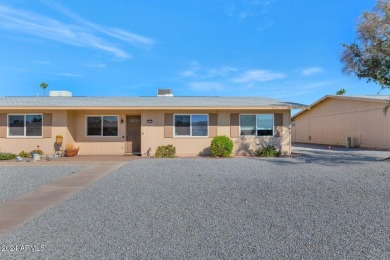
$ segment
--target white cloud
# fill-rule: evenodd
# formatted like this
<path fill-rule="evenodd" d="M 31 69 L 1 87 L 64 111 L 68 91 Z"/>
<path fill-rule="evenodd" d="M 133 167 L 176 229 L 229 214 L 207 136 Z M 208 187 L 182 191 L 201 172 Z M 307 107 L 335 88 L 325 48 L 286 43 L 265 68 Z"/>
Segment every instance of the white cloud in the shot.
<path fill-rule="evenodd" d="M 192 62 L 191 63 L 191 68 L 184 71 L 180 74 L 181 76 L 185 78 L 194 77 L 196 76 L 197 72 L 198 71 L 202 68 L 201 67 L 199 63 L 195 61 L 194 61 Z"/>
<path fill-rule="evenodd" d="M 309 76 L 315 74 L 317 74 L 325 71 L 324 70 L 322 67 L 311 67 L 309 68 L 303 69 L 301 72 L 301 76 Z"/>
<path fill-rule="evenodd" d="M 47 1 L 43 3 L 45 3 L 49 6 L 67 16 L 71 18 L 75 21 L 80 23 L 90 28 L 124 41 L 130 43 L 134 44 L 138 46 L 143 46 L 145 47 L 154 45 L 154 39 L 149 38 L 126 31 L 122 29 L 103 26 L 90 22 L 71 11 L 60 4 L 55 2 Z"/>
<path fill-rule="evenodd" d="M 223 67 L 216 68 L 212 68 L 207 70 L 207 72 L 206 76 L 209 77 L 213 77 L 220 76 L 224 77 L 229 75 L 232 71 L 233 72 L 237 71 L 237 69 L 233 67 L 227 66 L 221 66 Z"/>
<path fill-rule="evenodd" d="M 106 64 L 102 63 L 93 63 L 89 64 L 85 64 L 84 66 L 94 68 L 105 68 L 106 66 Z"/>
<path fill-rule="evenodd" d="M 102 37 L 109 36 L 131 44 L 143 47 L 148 47 L 154 45 L 154 40 L 115 28 L 111 28 L 94 24 L 87 21 L 58 4 L 50 2 L 48 5 L 73 19 L 77 23 L 71 24 L 64 23 L 58 20 L 21 9 L 16 9 L 0 4 L 0 28 L 7 30 L 20 32 L 42 38 L 60 42 L 71 45 L 80 47 L 98 49 L 110 53 L 118 58 L 127 59 L 131 57 L 126 51 L 118 47 L 110 40 Z"/>
<path fill-rule="evenodd" d="M 287 76 L 286 75 L 282 73 L 277 73 L 267 70 L 250 70 L 245 72 L 240 76 L 233 79 L 233 82 L 238 83 L 259 82 L 265 82 L 284 78 Z"/>
<path fill-rule="evenodd" d="M 47 65 L 51 63 L 49 61 L 41 60 L 36 60 L 35 63 L 40 64 Z"/>
<path fill-rule="evenodd" d="M 192 82 L 194 83 L 190 83 L 189 85 L 192 90 L 199 91 L 222 91 L 226 89 L 226 85 L 225 87 L 223 84 L 216 82 Z"/>
<path fill-rule="evenodd" d="M 65 72 L 61 72 L 63 73 L 57 73 L 57 75 L 67 77 L 81 77 L 84 75 L 71 73 Z"/>
<path fill-rule="evenodd" d="M 288 83 L 288 85 L 280 88 L 277 92 L 272 92 L 272 96 L 279 98 L 288 98 L 296 96 L 300 96 L 309 94 L 314 93 L 318 93 L 321 89 L 326 88 L 327 88 L 335 83 L 332 81 L 320 81 L 316 82 L 311 82 L 307 83 L 303 82 L 298 82 Z"/>
<path fill-rule="evenodd" d="M 274 1 L 275 0 L 229 0 L 231 1 L 226 1 L 225 11 L 227 15 L 233 17 L 237 17 L 241 20 L 243 20 L 249 17 L 260 16 L 266 14 L 269 10 Z"/>
<path fill-rule="evenodd" d="M 187 78 L 196 76 L 196 74 L 198 70 L 198 68 L 191 68 L 193 69 L 186 70 L 180 74 L 182 75 L 180 76 Z"/>
<path fill-rule="evenodd" d="M 185 78 L 195 78 L 199 80 L 202 79 L 208 79 L 218 77 L 225 77 L 229 75 L 233 72 L 237 71 L 237 69 L 233 67 L 229 66 L 224 66 L 213 68 L 202 67 L 198 62 L 193 62 L 191 68 L 182 72 L 180 75 Z"/>

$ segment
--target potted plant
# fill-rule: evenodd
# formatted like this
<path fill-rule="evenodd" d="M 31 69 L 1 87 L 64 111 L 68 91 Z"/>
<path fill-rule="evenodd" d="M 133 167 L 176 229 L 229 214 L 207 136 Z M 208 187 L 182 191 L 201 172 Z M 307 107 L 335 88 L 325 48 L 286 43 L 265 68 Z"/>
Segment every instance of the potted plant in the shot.
<path fill-rule="evenodd" d="M 32 151 L 31 152 L 30 154 L 34 161 L 38 161 L 40 160 L 40 156 L 44 154 L 43 150 L 40 150 L 40 146 L 38 145 L 37 144 L 37 149 Z"/>
<path fill-rule="evenodd" d="M 79 151 L 79 147 L 75 147 L 75 145 L 73 144 L 67 144 L 65 148 L 65 156 L 68 157 L 72 157 L 77 156 Z"/>

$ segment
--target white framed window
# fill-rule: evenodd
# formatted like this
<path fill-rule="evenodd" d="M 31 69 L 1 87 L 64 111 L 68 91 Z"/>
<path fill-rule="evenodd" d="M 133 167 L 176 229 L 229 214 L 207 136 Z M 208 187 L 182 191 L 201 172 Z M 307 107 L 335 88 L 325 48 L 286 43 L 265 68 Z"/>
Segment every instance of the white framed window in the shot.
<path fill-rule="evenodd" d="M 43 119 L 43 114 L 8 114 L 8 124 L 7 122 L 8 130 L 8 137 L 42 137 Z"/>
<path fill-rule="evenodd" d="M 206 114 L 175 114 L 174 117 L 174 136 L 179 137 L 201 137 L 208 136 L 208 115 Z"/>
<path fill-rule="evenodd" d="M 119 132 L 119 116 L 115 115 L 105 115 L 103 116 L 97 115 L 86 116 L 86 136 L 91 137 L 99 136 L 108 137 L 117 137 Z"/>
<path fill-rule="evenodd" d="M 272 114 L 241 114 L 240 117 L 240 135 L 243 136 L 273 136 L 274 134 L 274 115 Z"/>

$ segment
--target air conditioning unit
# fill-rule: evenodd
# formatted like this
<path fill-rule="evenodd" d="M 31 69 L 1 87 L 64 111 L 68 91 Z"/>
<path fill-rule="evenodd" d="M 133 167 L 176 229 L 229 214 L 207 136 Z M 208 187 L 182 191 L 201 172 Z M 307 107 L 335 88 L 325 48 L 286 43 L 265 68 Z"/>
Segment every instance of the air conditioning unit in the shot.
<path fill-rule="evenodd" d="M 52 97 L 72 97 L 72 92 L 68 91 L 49 91 L 49 96 Z"/>
<path fill-rule="evenodd" d="M 157 96 L 173 96 L 172 90 L 170 89 L 158 89 Z"/>
<path fill-rule="evenodd" d="M 350 148 L 353 147 L 352 144 L 352 137 L 347 137 L 346 140 L 346 148 Z"/>

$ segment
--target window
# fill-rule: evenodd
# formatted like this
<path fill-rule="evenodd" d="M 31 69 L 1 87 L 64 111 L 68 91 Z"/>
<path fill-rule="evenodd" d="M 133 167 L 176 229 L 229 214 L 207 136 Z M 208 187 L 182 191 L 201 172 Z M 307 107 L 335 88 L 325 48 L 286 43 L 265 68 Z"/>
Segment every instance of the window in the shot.
<path fill-rule="evenodd" d="M 273 132 L 274 118 L 273 114 L 258 114 L 256 115 L 240 115 L 240 135 L 245 135 L 266 136 L 273 136 Z"/>
<path fill-rule="evenodd" d="M 256 133 L 256 115 L 240 115 L 240 123 L 241 131 L 240 135 L 255 135 Z"/>
<path fill-rule="evenodd" d="M 87 136 L 118 136 L 118 116 L 87 116 Z"/>
<path fill-rule="evenodd" d="M 15 137 L 42 137 L 42 115 L 36 114 L 25 114 L 23 115 L 8 115 L 8 136 Z"/>
<path fill-rule="evenodd" d="M 174 130 L 175 136 L 208 136 L 208 115 L 199 114 L 196 114 L 192 115 L 175 115 L 174 118 L 174 125 L 175 129 Z"/>
<path fill-rule="evenodd" d="M 257 114 L 256 117 L 257 124 L 256 131 L 257 136 L 273 136 L 273 126 L 274 124 L 273 119 L 274 119 L 272 114 Z"/>

